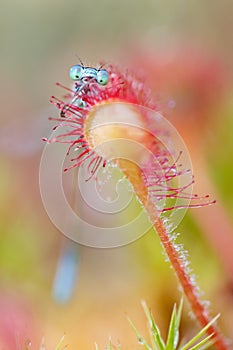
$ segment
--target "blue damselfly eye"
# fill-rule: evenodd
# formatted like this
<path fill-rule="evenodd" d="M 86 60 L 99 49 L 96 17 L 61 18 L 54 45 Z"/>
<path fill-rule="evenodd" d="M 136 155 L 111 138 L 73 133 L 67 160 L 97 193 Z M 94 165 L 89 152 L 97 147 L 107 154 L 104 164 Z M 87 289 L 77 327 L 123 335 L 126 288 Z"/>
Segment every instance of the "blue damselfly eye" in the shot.
<path fill-rule="evenodd" d="M 101 85 L 106 85 L 108 83 L 109 75 L 107 71 L 108 70 L 102 69 L 98 71 L 97 74 L 96 78 L 98 83 Z"/>
<path fill-rule="evenodd" d="M 73 80 L 79 80 L 82 76 L 84 69 L 81 65 L 74 65 L 76 66 L 72 66 L 70 69 L 70 78 Z"/>

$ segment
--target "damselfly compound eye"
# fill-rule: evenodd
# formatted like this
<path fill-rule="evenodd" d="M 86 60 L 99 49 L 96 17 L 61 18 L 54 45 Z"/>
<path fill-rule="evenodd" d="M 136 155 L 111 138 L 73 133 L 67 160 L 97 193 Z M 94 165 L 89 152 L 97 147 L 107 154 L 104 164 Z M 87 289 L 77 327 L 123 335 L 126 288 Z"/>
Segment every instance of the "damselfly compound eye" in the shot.
<path fill-rule="evenodd" d="M 107 71 L 108 70 L 102 69 L 98 71 L 97 74 L 97 78 L 96 76 L 97 82 L 101 85 L 106 85 L 108 83 L 109 75 Z"/>
<path fill-rule="evenodd" d="M 76 65 L 70 68 L 70 78 L 73 80 L 79 80 L 81 78 L 84 71 L 84 68 L 80 65 Z"/>

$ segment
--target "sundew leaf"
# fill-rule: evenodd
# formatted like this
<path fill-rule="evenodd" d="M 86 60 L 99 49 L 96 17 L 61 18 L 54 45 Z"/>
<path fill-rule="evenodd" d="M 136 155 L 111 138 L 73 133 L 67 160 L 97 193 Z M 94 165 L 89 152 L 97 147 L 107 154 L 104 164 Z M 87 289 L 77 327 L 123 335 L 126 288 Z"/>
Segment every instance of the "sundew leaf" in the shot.
<path fill-rule="evenodd" d="M 159 350 L 165 350 L 165 344 L 161 336 L 160 331 L 155 322 L 153 316 L 149 310 L 145 301 L 142 301 L 142 305 L 145 313 L 149 322 L 150 328 L 150 332 L 152 340 L 157 350 L 157 348 L 158 346 Z"/>

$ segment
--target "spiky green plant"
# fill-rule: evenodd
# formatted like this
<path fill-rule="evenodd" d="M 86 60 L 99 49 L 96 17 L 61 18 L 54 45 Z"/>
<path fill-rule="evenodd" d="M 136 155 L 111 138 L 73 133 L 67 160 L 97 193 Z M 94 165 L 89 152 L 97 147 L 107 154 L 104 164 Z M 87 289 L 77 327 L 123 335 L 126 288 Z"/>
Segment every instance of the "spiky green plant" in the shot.
<path fill-rule="evenodd" d="M 151 312 L 144 301 L 141 303 L 148 321 L 149 327 L 148 326 L 149 331 L 150 343 L 147 342 L 147 341 L 138 330 L 133 323 L 129 317 L 128 320 L 136 335 L 138 340 L 138 343 L 142 345 L 145 350 L 203 350 L 208 348 L 214 344 L 214 333 L 204 337 L 206 330 L 219 318 L 219 314 L 216 316 L 191 339 L 185 343 L 186 344 L 181 345 L 180 340 L 180 331 L 179 333 L 183 303 L 182 299 L 179 306 L 177 310 L 176 304 L 174 305 L 171 317 L 166 342 L 162 337 L 158 325 L 157 325 Z M 107 350 L 120 350 L 120 346 L 114 346 L 110 340 L 108 345 Z M 97 344 L 95 344 L 95 350 L 99 350 Z"/>
<path fill-rule="evenodd" d="M 179 333 L 183 303 L 183 299 L 182 299 L 177 310 L 176 304 L 174 305 L 171 317 L 166 342 L 162 337 L 158 326 L 156 323 L 154 318 L 145 301 L 142 301 L 142 306 L 148 321 L 148 326 L 150 341 L 149 343 L 138 330 L 129 317 L 128 320 L 135 333 L 137 337 L 138 343 L 142 345 L 145 350 L 203 350 L 208 348 L 214 344 L 214 333 L 204 337 L 207 329 L 219 318 L 220 314 L 216 316 L 191 339 L 184 344 L 180 340 L 180 331 Z M 63 335 L 54 350 L 67 350 L 67 345 L 64 346 L 64 340 L 65 336 Z M 109 343 L 105 350 L 121 350 L 120 344 L 114 346 L 111 340 L 109 340 Z M 39 350 L 45 350 L 44 338 L 42 341 Z M 24 350 L 28 350 L 32 343 L 27 343 Z M 95 350 L 99 350 L 97 343 L 95 343 Z"/>
<path fill-rule="evenodd" d="M 58 343 L 54 349 L 55 350 L 65 350 L 67 349 L 67 345 L 64 345 L 64 341 L 65 335 L 63 335 Z M 40 349 L 38 350 L 46 350 L 44 338 L 43 338 L 41 342 Z M 26 350 L 29 350 L 29 347 L 26 347 Z"/>

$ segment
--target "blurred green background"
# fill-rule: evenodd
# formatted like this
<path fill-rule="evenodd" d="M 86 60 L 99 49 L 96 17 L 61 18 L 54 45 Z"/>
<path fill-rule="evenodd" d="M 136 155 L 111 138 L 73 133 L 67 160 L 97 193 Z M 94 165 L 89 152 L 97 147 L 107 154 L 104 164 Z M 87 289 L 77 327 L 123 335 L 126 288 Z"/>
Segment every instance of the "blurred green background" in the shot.
<path fill-rule="evenodd" d="M 69 85 L 68 73 L 69 67 L 77 62 L 77 54 L 88 65 L 97 65 L 99 61 L 114 63 L 123 68 L 129 67 L 143 75 L 154 96 L 163 101 L 164 114 L 176 126 L 187 145 L 193 161 L 197 192 L 217 198 L 218 202 L 215 206 L 189 211 L 178 229 L 181 234 L 178 242 L 183 242 L 190 255 L 190 260 L 200 286 L 205 292 L 204 299 L 210 300 L 213 313 L 221 312 L 220 324 L 226 336 L 233 339 L 233 217 L 233 143 L 232 139 L 233 123 L 232 79 L 233 63 L 233 2 L 229 0 L 185 1 L 112 1 L 77 1 L 14 0 L 1 2 L 0 21 L 1 60 L 0 179 L 0 346 L 5 349 L 23 349 L 27 338 L 31 340 L 33 349 L 38 349 L 43 336 L 47 348 L 53 348 L 63 334 L 70 349 L 81 348 L 92 349 L 95 341 L 103 347 L 111 334 L 114 343 L 120 340 L 123 348 L 137 346 L 135 337 L 125 318 L 125 311 L 138 326 L 145 331 L 145 322 L 139 301 L 143 298 L 151 306 L 164 335 L 167 329 L 168 321 L 173 303 L 181 298 L 177 282 L 163 256 L 159 241 L 153 230 L 129 246 L 104 251 L 80 246 L 80 264 L 74 296 L 66 305 L 60 305 L 54 301 L 51 292 L 57 262 L 63 238 L 49 220 L 41 202 L 38 181 L 39 162 L 44 145 L 41 138 L 49 135 L 52 125 L 47 119 L 56 112 L 49 104 L 50 96 L 57 93 L 56 80 Z M 186 304 L 182 326 L 182 333 L 184 337 L 195 333 L 195 323 L 189 316 L 189 310 Z M 171 99 L 176 101 L 175 108 L 169 110 L 167 102 Z"/>

